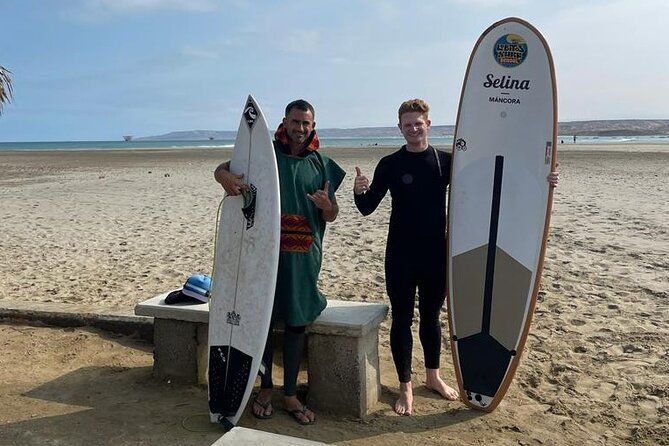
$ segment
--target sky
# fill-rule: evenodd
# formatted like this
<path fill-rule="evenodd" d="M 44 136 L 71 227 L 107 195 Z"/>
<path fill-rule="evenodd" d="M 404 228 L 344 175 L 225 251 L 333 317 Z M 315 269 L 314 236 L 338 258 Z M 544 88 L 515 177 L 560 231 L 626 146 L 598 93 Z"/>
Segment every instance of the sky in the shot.
<path fill-rule="evenodd" d="M 301 97 L 315 105 L 317 128 L 351 128 L 395 125 L 397 108 L 403 100 L 419 96 L 430 102 L 432 125 L 454 125 L 463 79 L 471 50 L 484 29 L 509 15 L 523 18 L 537 27 L 549 43 L 556 67 L 560 121 L 603 119 L 669 119 L 669 35 L 666 30 L 669 17 L 669 1 L 661 0 L 359 0 L 3 0 L 0 9 L 0 64 L 12 72 L 14 100 L 0 117 L 0 141 L 32 141 L 119 140 L 122 135 L 149 136 L 184 130 L 236 130 L 247 94 L 255 96 L 272 128 L 280 123 L 286 103 Z"/>

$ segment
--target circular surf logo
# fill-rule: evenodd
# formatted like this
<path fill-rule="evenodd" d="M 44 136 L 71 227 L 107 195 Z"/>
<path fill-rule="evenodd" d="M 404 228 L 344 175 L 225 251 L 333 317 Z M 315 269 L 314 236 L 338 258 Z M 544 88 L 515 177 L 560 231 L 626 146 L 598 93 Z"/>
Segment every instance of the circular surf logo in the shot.
<path fill-rule="evenodd" d="M 249 127 L 252 127 L 255 122 L 257 118 L 258 113 L 257 112 L 255 106 L 251 100 L 249 99 L 243 113 L 243 115 Z"/>
<path fill-rule="evenodd" d="M 515 67 L 523 63 L 527 56 L 528 48 L 527 43 L 524 38 L 516 34 L 506 34 L 497 40 L 493 49 L 493 54 L 497 62 L 504 67 L 509 68 Z"/>

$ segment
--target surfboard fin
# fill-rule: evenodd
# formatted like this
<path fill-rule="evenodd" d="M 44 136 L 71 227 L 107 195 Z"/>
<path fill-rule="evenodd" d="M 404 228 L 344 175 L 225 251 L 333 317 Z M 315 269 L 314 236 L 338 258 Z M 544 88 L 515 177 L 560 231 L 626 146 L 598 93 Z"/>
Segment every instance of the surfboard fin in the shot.
<path fill-rule="evenodd" d="M 223 425 L 226 430 L 226 431 L 230 431 L 231 429 L 235 427 L 235 425 L 227 418 L 226 417 L 221 415 L 218 419 L 219 423 Z"/>

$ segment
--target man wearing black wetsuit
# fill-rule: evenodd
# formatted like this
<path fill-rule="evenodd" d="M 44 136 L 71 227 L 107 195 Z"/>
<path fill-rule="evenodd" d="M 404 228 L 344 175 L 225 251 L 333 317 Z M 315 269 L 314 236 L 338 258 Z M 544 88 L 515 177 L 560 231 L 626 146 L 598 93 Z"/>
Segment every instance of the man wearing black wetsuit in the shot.
<path fill-rule="evenodd" d="M 400 395 L 395 405 L 395 411 L 402 415 L 411 415 L 413 398 L 411 378 L 411 365 L 413 342 L 411 329 L 417 288 L 419 296 L 419 337 L 423 347 L 426 371 L 426 387 L 451 400 L 457 399 L 458 392 L 444 383 L 439 374 L 441 343 L 440 311 L 445 299 L 446 271 L 446 191 L 450 177 L 451 154 L 437 150 L 428 143 L 428 131 L 431 123 L 428 118 L 429 106 L 423 100 L 413 99 L 403 103 L 399 110 L 399 127 L 407 143 L 394 153 L 381 159 L 376 168 L 371 186 L 368 180 L 357 167 L 354 189 L 356 207 L 364 215 L 371 215 L 389 190 L 392 198 L 392 206 L 385 261 L 386 287 L 392 310 L 392 321 L 390 337 L 391 349 L 400 383 Z"/>

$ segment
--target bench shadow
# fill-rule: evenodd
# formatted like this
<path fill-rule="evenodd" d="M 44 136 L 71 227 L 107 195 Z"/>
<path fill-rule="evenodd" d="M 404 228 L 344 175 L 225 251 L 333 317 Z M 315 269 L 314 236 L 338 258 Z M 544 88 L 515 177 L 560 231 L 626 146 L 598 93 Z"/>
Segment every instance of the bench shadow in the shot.
<path fill-rule="evenodd" d="M 169 383 L 152 378 L 151 367 L 134 368 L 108 366 L 80 368 L 22 394 L 26 398 L 36 400 L 35 410 L 49 412 L 49 402 L 69 406 L 67 414 L 41 416 L 38 412 L 30 419 L 5 424 L 0 427 L 0 444 L 39 445 L 59 444 L 76 445 L 211 445 L 226 432 L 222 425 L 208 423 L 207 389 L 202 386 Z M 319 412 L 317 424 L 310 426 L 299 426 L 281 408 L 280 387 L 275 393 L 275 416 L 269 420 L 256 420 L 247 408 L 239 426 L 328 443 L 370 438 L 395 432 L 414 433 L 451 426 L 483 416 L 481 412 L 468 409 L 460 403 L 444 402 L 448 408 L 441 413 L 403 417 L 390 413 L 395 396 L 391 391 L 384 389 L 374 412 L 363 420 L 329 414 L 325 411 Z M 301 385 L 300 394 L 307 390 Z"/>
<path fill-rule="evenodd" d="M 195 386 L 175 385 L 157 380 L 151 376 L 151 367 L 134 368 L 106 366 L 80 368 L 22 394 L 21 396 L 35 400 L 32 418 L 0 426 L 0 444 L 41 445 L 137 445 L 170 444 L 210 445 L 224 433 L 224 427 L 212 424 L 206 432 L 194 432 L 184 429 L 183 422 L 194 415 L 208 413 L 206 389 Z M 52 406 L 63 412 L 62 405 L 70 406 L 65 409 L 71 413 L 42 417 L 38 411 L 47 412 Z"/>

